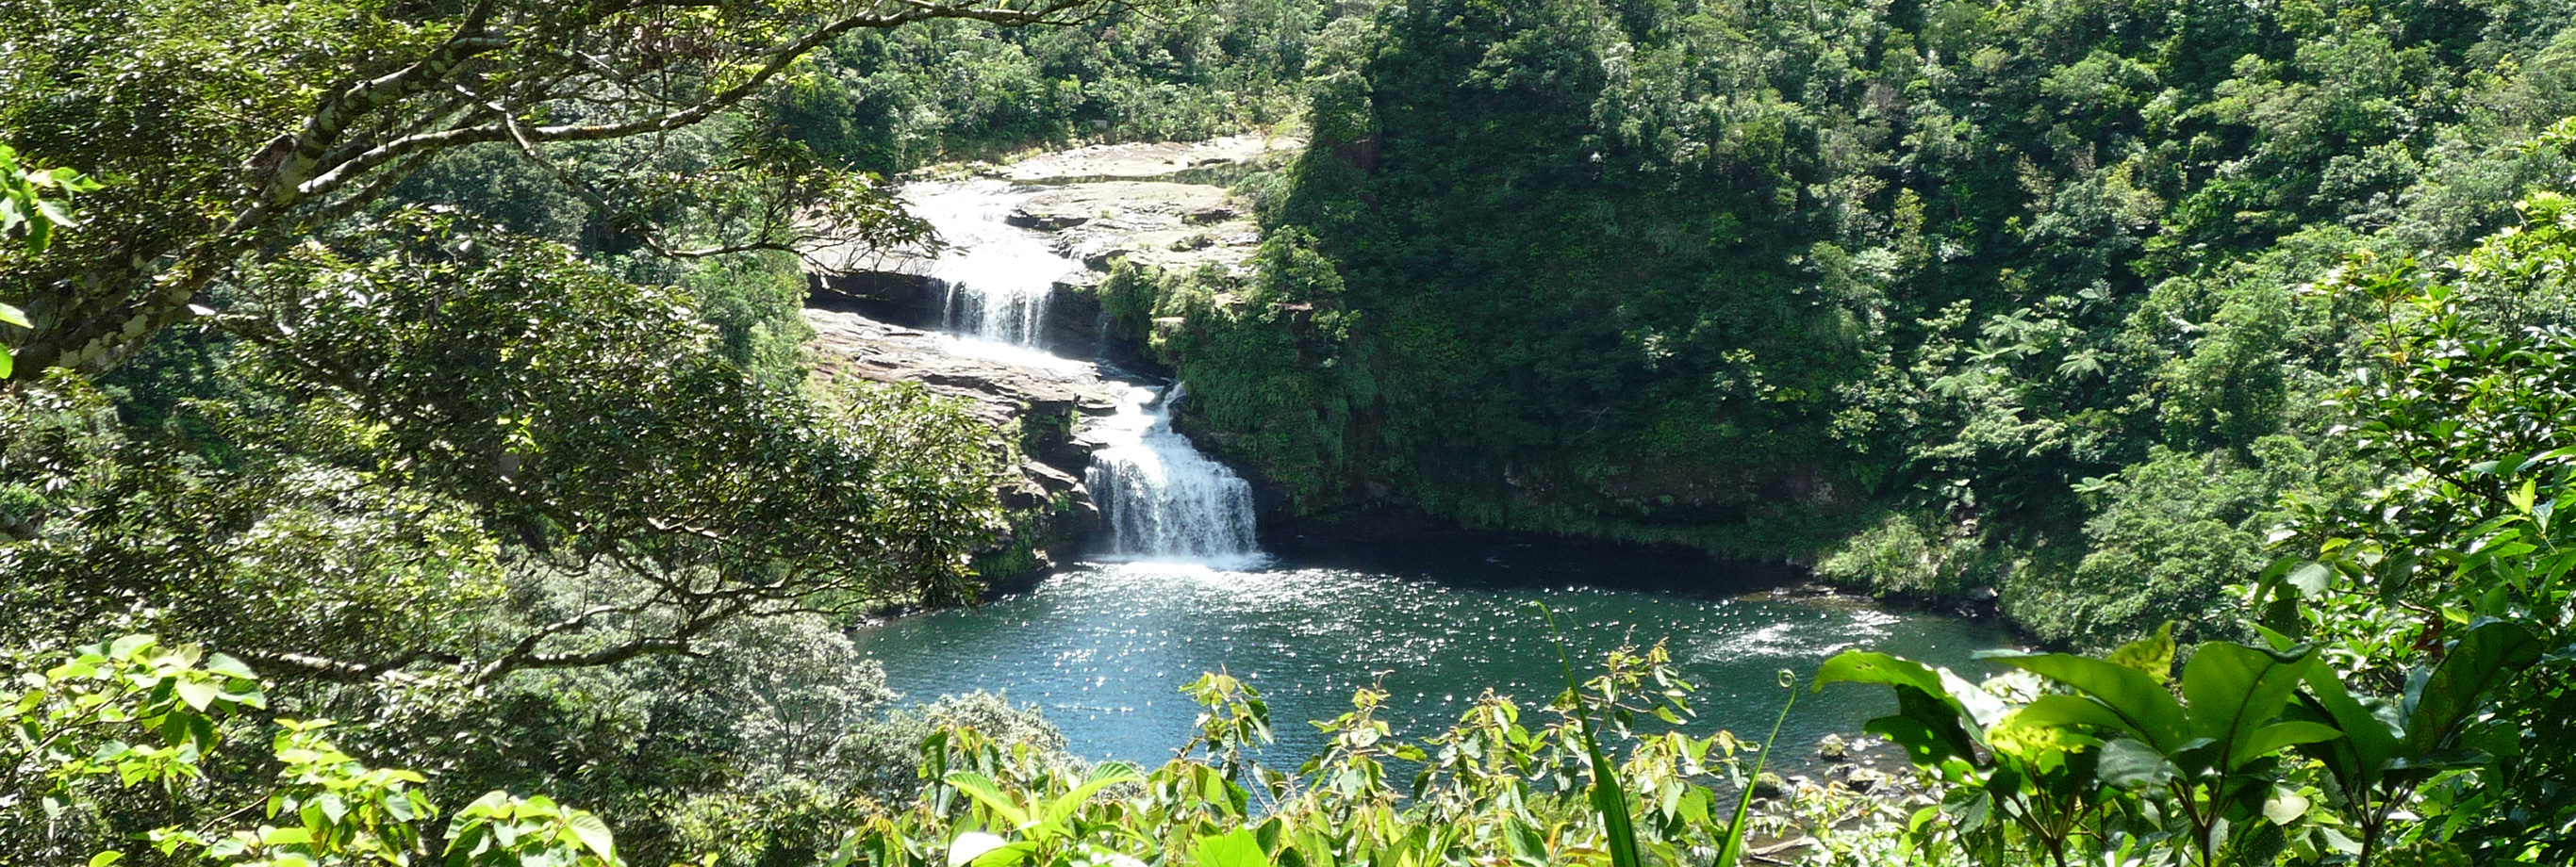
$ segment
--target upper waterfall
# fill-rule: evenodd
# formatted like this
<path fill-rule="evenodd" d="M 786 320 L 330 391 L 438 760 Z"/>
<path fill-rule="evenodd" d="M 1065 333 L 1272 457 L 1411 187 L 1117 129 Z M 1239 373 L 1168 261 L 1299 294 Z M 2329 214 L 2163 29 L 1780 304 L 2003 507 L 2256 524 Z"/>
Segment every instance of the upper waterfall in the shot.
<path fill-rule="evenodd" d="M 1003 181 L 979 179 L 960 183 L 917 183 L 906 187 L 903 195 L 912 211 L 932 224 L 949 246 L 930 265 L 926 273 L 944 292 L 941 330 L 998 344 L 1043 349 L 1040 337 L 1048 301 L 1056 282 L 1079 266 L 1056 253 L 1040 235 L 1005 223 L 1004 219 L 1015 206 L 1041 191 Z"/>

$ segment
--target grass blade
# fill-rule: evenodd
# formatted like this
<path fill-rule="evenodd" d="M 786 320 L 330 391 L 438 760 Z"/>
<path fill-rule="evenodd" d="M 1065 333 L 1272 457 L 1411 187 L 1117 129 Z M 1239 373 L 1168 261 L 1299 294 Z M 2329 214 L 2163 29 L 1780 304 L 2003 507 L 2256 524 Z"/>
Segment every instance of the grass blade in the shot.
<path fill-rule="evenodd" d="M 1787 692 L 1787 699 L 1769 735 L 1765 741 L 1752 773 L 1746 777 L 1743 788 L 1732 814 L 1725 839 L 1718 857 L 1714 863 L 1715 867 L 1736 867 L 1741 861 L 1749 828 L 1748 815 L 1759 779 L 1767 765 L 1767 758 L 1772 752 L 1780 730 L 1795 701 L 1797 692 L 1794 673 L 1784 669 L 1781 673 L 1781 684 Z"/>
<path fill-rule="evenodd" d="M 1601 746 L 1583 698 L 1580 684 L 1573 672 L 1563 639 L 1550 610 L 1542 603 L 1532 602 L 1545 617 L 1571 695 L 1577 724 L 1593 766 L 1593 785 L 1589 800 L 1603 816 L 1608 848 L 1615 867 L 1643 867 L 1633 822 L 1617 773 Z"/>

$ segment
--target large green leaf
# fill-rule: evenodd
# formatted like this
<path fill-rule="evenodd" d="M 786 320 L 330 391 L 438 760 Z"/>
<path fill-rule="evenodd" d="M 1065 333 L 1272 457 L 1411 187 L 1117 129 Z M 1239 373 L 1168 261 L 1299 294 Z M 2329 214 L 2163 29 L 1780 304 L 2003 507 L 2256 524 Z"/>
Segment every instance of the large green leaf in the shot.
<path fill-rule="evenodd" d="M 1197 838 L 1192 861 L 1198 867 L 1270 867 L 1271 863 L 1254 834 L 1248 830 L 1239 829 L 1223 835 L 1202 836 Z"/>
<path fill-rule="evenodd" d="M 2344 733 L 2332 726 L 2312 721 L 2294 720 L 2276 723 L 2257 729 L 2243 742 L 2236 746 L 2237 766 L 2291 746 L 2329 741 L 2342 737 Z"/>
<path fill-rule="evenodd" d="M 565 824 L 580 843 L 605 862 L 616 863 L 616 858 L 612 832 L 604 821 L 596 815 L 585 811 L 576 811 L 566 818 Z"/>
<path fill-rule="evenodd" d="M 1952 703 L 1956 710 L 1956 702 L 1935 670 L 1920 663 L 1883 653 L 1849 650 L 1832 657 L 1819 666 L 1810 691 L 1820 691 L 1828 683 L 1845 682 L 1875 683 L 1910 687 Z"/>
<path fill-rule="evenodd" d="M 2472 625 L 2428 674 L 2410 681 L 2403 705 L 2407 722 L 2403 741 L 2409 754 L 2426 755 L 2444 747 L 2458 729 L 2483 703 L 2488 694 L 2539 660 L 2546 647 L 2528 628 L 2512 622 L 2488 620 Z"/>
<path fill-rule="evenodd" d="M 1139 781 L 1145 778 L 1132 766 L 1118 761 L 1096 766 L 1082 784 L 1046 805 L 1042 822 L 1049 825 L 1061 825 L 1071 819 L 1091 797 L 1107 787 L 1122 783 Z"/>
<path fill-rule="evenodd" d="M 2181 749 L 2190 736 L 2189 719 L 2183 707 L 2162 685 L 2143 671 L 2107 661 L 2066 654 L 2036 654 L 1996 653 L 1985 657 L 2054 679 L 2084 692 L 2111 714 L 2116 723 L 2090 723 L 2124 730 L 2169 755 Z"/>
<path fill-rule="evenodd" d="M 2299 741 L 2280 742 L 2258 752 L 2256 733 L 2282 713 L 2292 694 L 2314 663 L 2311 647 L 2301 646 L 2285 651 L 2272 651 L 2229 642 L 2208 642 L 2197 648 L 2183 675 L 2182 692 L 2190 704 L 2188 711 L 2193 733 L 2219 745 L 2215 760 L 2219 770 L 2232 772 L 2261 755 Z"/>
<path fill-rule="evenodd" d="M 2015 713 L 2008 724 L 2013 726 L 2048 727 L 2087 726 L 2141 737 L 2128 720 L 2103 703 L 2085 696 L 2064 694 L 2042 695 Z"/>
<path fill-rule="evenodd" d="M 1905 749 L 1916 763 L 1928 766 L 1950 757 L 1973 757 L 1980 729 L 1962 723 L 1968 711 L 1940 671 L 1910 660 L 1886 654 L 1854 650 L 1838 654 L 1819 667 L 1813 690 L 1831 682 L 1879 683 L 1893 687 L 1899 701 L 1899 714 L 1870 720 L 1865 730 L 1886 736 Z"/>
<path fill-rule="evenodd" d="M 2096 768 L 2097 778 L 2104 784 L 2119 788 L 2136 789 L 2161 786 L 2174 780 L 2179 771 L 2172 762 L 2151 746 L 2132 738 L 2120 738 L 2106 742 L 2101 749 Z"/>
<path fill-rule="evenodd" d="M 1002 793 L 997 785 L 989 777 L 970 771 L 953 771 L 943 777 L 944 782 L 984 805 L 1002 819 L 1014 827 L 1029 824 L 1029 816 L 1025 810 Z"/>
<path fill-rule="evenodd" d="M 2356 795 L 2376 785 L 2387 763 L 2400 754 L 2399 727 L 2392 708 L 2382 706 L 2378 711 L 2351 696 L 2330 666 L 2321 664 L 2311 667 L 2304 680 L 2308 688 L 2306 701 L 2314 714 L 2329 720 L 2345 737 L 2317 743 L 2305 751 L 2321 760 L 2343 783 L 2349 795 Z"/>

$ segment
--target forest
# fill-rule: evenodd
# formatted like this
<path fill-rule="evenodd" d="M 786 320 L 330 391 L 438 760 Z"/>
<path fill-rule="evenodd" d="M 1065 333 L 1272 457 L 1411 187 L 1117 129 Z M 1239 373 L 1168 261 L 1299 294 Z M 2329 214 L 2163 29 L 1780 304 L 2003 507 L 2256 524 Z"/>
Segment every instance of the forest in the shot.
<path fill-rule="evenodd" d="M 1434 865 L 2576 864 L 2576 629 L 2560 506 L 2576 478 L 2576 7 L 2540 0 L 549 0 L 9 0 L 0 6 L 0 668 L 0 865 Z M 1783 563 L 1891 605 L 1988 608 L 2030 641 L 1982 681 L 1864 645 L 1785 671 L 1761 712 L 1828 691 L 1890 698 L 1865 733 L 1894 745 L 1909 778 L 1875 792 L 1778 784 L 1795 746 L 1697 724 L 1711 704 L 1652 639 L 1589 658 L 1560 651 L 1561 693 L 1481 696 L 1445 731 L 1394 730 L 1384 689 L 1359 689 L 1315 756 L 1281 760 L 1265 689 L 1221 671 L 1168 684 L 1197 722 L 1161 765 L 1081 759 L 1041 711 L 986 692 L 901 701 L 852 633 L 884 612 L 977 604 L 1015 519 L 996 488 L 1018 458 L 959 401 L 919 385 L 814 377 L 807 252 L 827 243 L 929 256 L 947 243 L 898 193 L 908 173 L 1092 143 L 1190 141 L 1251 130 L 1304 144 L 1225 179 L 1261 228 L 1248 266 L 1169 272 L 1122 262 L 1091 287 L 1112 335 L 1189 386 L 1173 424 L 1264 487 L 1300 527 L 1369 526 L 1387 517 Z"/>

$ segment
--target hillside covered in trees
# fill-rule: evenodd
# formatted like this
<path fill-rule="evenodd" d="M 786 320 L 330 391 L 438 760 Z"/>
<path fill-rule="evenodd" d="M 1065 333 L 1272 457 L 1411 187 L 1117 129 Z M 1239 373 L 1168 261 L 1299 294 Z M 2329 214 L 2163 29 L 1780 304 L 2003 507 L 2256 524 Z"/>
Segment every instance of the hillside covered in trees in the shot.
<path fill-rule="evenodd" d="M 2383 480 L 2393 466 L 2330 433 L 2352 420 L 2339 397 L 2370 371 L 2362 344 L 2387 312 L 2337 281 L 2413 259 L 2429 266 L 2521 221 L 2520 196 L 2568 181 L 2572 155 L 2544 130 L 2576 109 L 2576 45 L 2566 8 L 2549 4 L 2204 4 L 2183 2 L 1723 4 L 1460 3 L 1395 4 L 1335 32 L 1310 62 L 1314 144 L 1294 166 L 1259 187 L 1273 247 L 1255 277 L 1169 275 L 1119 284 L 1134 315 L 1188 315 L 1192 328 L 1161 346 L 1199 397 L 1197 422 L 1215 443 L 1290 490 L 1299 509 L 1325 515 L 1392 501 L 1475 524 L 1700 546 L 1725 555 L 1803 559 L 1836 580 L 1935 599 L 1990 587 L 2015 619 L 2051 641 L 2114 643 L 2171 619 L 2214 625 L 2229 618 L 2224 583 L 2261 568 L 2285 499 L 2332 511 Z"/>
<path fill-rule="evenodd" d="M 1017 0 L 989 5 L 928 0 L 27 0 L 0 13 L 0 715 L 0 864 L 969 865 L 1740 864 L 1755 837 L 1815 864 L 2554 864 L 2576 857 L 2569 534 L 2554 517 L 2576 474 L 2569 263 L 2576 257 L 2576 10 L 2557 2 L 1362 0 Z M 980 553 L 1013 528 L 994 492 L 1014 447 L 922 387 L 816 380 L 805 365 L 806 252 L 826 243 L 917 254 L 941 243 L 888 179 L 924 166 L 1087 142 L 1185 140 L 1252 128 L 1303 136 L 1294 160 L 1228 179 L 1255 203 L 1263 241 L 1249 267 L 1169 274 L 1123 264 L 1093 289 L 1113 331 L 1190 385 L 1180 425 L 1277 493 L 1283 521 L 1367 526 L 1386 514 L 1803 563 L 1830 581 L 1915 600 L 1985 599 L 2055 653 L 2005 654 L 1985 685 L 1860 647 L 1783 679 L 1788 691 L 1890 689 L 1898 712 L 1869 724 L 1922 773 L 1885 791 L 1761 791 L 1772 745 L 1701 730 L 1662 645 L 1569 662 L 1562 696 L 1484 697 L 1448 732 L 1392 733 L 1366 689 L 1304 766 L 1260 754 L 1273 724 L 1258 691 L 1220 672 L 1185 686 L 1199 729 L 1160 769 L 1079 761 L 1039 714 L 986 694 L 900 708 L 847 632 L 873 612 L 973 601 Z"/>

